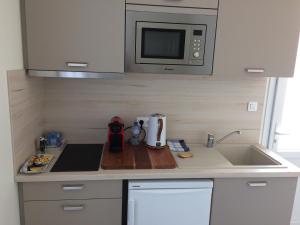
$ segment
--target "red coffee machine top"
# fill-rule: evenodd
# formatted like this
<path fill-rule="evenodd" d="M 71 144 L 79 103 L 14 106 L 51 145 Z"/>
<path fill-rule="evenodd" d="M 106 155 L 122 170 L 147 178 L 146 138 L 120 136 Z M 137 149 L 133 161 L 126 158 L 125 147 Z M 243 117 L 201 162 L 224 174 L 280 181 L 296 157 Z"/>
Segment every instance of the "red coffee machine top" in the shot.
<path fill-rule="evenodd" d="M 111 121 L 108 126 L 108 143 L 109 151 L 112 152 L 120 152 L 124 150 L 124 124 L 123 120 L 119 117 L 116 116 L 112 118 Z"/>

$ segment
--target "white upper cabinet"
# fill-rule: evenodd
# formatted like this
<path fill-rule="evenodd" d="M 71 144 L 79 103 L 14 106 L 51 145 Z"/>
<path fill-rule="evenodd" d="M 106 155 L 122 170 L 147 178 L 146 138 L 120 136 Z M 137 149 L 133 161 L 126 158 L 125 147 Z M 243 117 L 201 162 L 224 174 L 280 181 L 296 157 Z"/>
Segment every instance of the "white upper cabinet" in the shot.
<path fill-rule="evenodd" d="M 24 27 L 25 61 L 27 69 L 35 70 L 74 71 L 97 72 L 111 72 L 120 73 L 124 72 L 124 53 L 125 23 L 125 0 L 27 0 L 22 1 L 25 16 L 23 26 Z"/>
<path fill-rule="evenodd" d="M 299 38 L 300 24 L 300 0 L 219 0 L 219 12 L 215 56 L 214 75 L 235 76 L 241 75 L 279 77 L 293 77 Z"/>
<path fill-rule="evenodd" d="M 156 5 L 167 6 L 186 7 L 205 8 L 218 8 L 218 0 L 126 0 L 126 3 L 133 4 L 137 4 Z"/>

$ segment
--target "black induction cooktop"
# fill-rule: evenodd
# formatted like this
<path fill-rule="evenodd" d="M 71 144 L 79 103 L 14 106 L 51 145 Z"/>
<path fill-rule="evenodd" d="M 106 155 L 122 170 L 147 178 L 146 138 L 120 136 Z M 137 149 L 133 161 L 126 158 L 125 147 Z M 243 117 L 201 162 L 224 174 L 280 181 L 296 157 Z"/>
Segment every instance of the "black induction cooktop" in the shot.
<path fill-rule="evenodd" d="M 100 166 L 100 162 L 102 154 L 102 151 L 103 145 L 99 144 L 68 144 L 65 148 L 55 164 L 51 170 L 51 172 L 68 172 L 91 171 L 98 171 Z"/>

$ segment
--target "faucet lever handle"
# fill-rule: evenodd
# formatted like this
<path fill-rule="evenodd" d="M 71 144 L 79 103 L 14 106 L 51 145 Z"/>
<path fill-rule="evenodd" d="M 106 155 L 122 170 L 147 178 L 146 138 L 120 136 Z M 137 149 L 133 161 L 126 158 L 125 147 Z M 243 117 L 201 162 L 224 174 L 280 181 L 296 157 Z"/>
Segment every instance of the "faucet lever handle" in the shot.
<path fill-rule="evenodd" d="M 208 134 L 207 145 L 208 148 L 213 148 L 215 142 L 215 138 L 214 135 L 210 134 Z"/>

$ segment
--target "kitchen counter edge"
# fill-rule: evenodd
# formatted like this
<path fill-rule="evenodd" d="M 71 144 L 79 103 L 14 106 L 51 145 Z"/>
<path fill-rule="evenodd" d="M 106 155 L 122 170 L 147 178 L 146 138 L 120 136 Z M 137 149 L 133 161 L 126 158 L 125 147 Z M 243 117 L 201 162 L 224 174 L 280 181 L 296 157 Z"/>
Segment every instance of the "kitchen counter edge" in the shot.
<path fill-rule="evenodd" d="M 18 175 L 15 177 L 15 181 L 20 183 L 27 182 L 40 182 L 63 181 L 81 181 L 104 180 L 148 179 L 197 179 L 207 178 L 211 179 L 218 178 L 228 178 L 267 177 L 296 177 L 300 176 L 300 169 L 296 168 L 277 168 L 275 169 L 182 169 L 162 170 L 158 169 L 152 170 L 104 170 L 100 169 L 99 171 L 95 172 L 80 172 L 58 173 L 48 173 L 36 175 Z"/>

